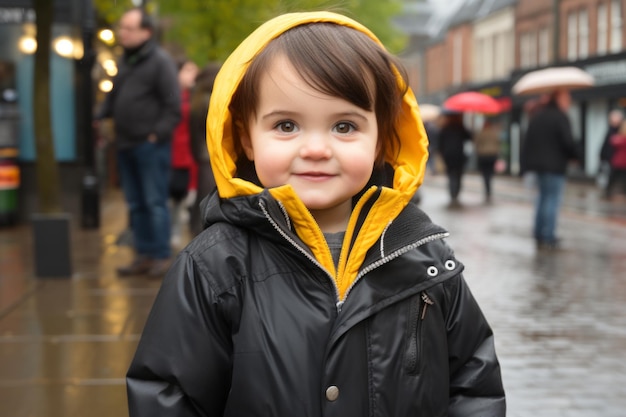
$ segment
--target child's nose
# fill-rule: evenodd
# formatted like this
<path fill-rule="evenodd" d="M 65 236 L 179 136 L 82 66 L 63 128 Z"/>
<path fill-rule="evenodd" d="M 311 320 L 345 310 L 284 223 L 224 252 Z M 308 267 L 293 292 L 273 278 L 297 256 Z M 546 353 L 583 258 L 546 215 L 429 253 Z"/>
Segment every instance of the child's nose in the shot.
<path fill-rule="evenodd" d="M 326 159 L 330 158 L 332 154 L 330 143 L 330 138 L 326 134 L 315 132 L 306 134 L 303 145 L 300 150 L 300 156 L 303 158 Z"/>

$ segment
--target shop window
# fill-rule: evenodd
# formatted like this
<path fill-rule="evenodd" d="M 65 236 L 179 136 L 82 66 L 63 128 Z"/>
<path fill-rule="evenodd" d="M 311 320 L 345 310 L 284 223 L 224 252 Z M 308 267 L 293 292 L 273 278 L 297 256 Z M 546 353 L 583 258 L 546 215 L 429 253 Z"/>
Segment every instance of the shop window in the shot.
<path fill-rule="evenodd" d="M 611 15 L 610 20 L 611 24 L 610 33 L 610 52 L 615 53 L 620 52 L 622 48 L 622 31 L 623 25 L 621 0 L 613 0 L 611 3 Z"/>
<path fill-rule="evenodd" d="M 608 38 L 608 12 L 606 4 L 599 4 L 597 11 L 597 45 L 596 47 L 598 55 L 602 55 L 606 54 L 607 50 Z"/>

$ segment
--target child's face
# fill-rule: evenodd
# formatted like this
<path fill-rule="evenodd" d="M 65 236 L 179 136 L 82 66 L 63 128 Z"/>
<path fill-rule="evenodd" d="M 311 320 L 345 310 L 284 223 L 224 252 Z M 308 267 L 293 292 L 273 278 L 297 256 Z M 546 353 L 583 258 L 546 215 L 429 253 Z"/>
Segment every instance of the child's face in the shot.
<path fill-rule="evenodd" d="M 242 135 L 242 144 L 248 158 L 254 161 L 256 172 L 263 186 L 270 188 L 289 183 L 310 211 L 324 232 L 333 232 L 345 230 L 352 208 L 351 198 L 365 187 L 371 175 L 376 158 L 378 129 L 374 111 L 365 110 L 343 99 L 323 94 L 309 86 L 284 57 L 279 55 L 261 78 L 259 100 L 256 116 L 250 120 L 249 132 Z"/>

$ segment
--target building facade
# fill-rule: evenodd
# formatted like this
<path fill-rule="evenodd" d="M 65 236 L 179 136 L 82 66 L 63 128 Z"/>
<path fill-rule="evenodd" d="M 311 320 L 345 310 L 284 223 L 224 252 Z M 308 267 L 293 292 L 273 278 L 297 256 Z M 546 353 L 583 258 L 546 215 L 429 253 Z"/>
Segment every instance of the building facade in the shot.
<path fill-rule="evenodd" d="M 461 91 L 480 91 L 493 96 L 510 106 L 507 113 L 508 127 L 505 133 L 506 152 L 511 174 L 519 174 L 519 150 L 527 121 L 524 104 L 537 97 L 511 96 L 511 88 L 518 79 L 528 72 L 554 66 L 574 66 L 582 68 L 594 76 L 595 84 L 592 88 L 572 90 L 573 104 L 569 114 L 575 136 L 584 154 L 582 164 L 570 172 L 570 176 L 591 179 L 597 174 L 599 166 L 599 152 L 607 127 L 607 114 L 612 108 L 626 109 L 626 33 L 624 23 L 626 16 L 626 0 L 467 0 L 424 50 L 426 77 L 423 91 L 418 95 L 422 102 L 440 104 L 451 94 Z"/>

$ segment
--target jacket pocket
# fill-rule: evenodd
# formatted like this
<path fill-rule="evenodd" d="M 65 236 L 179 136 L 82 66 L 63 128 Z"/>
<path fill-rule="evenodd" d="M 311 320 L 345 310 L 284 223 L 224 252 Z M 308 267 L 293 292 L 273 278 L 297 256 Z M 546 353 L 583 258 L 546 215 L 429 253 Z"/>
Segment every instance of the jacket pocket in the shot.
<path fill-rule="evenodd" d="M 409 308 L 405 356 L 405 370 L 411 375 L 415 375 L 419 373 L 420 365 L 420 361 L 422 353 L 422 329 L 424 320 L 426 319 L 428 307 L 434 303 L 424 290 L 419 295 L 413 298 L 410 303 Z"/>

